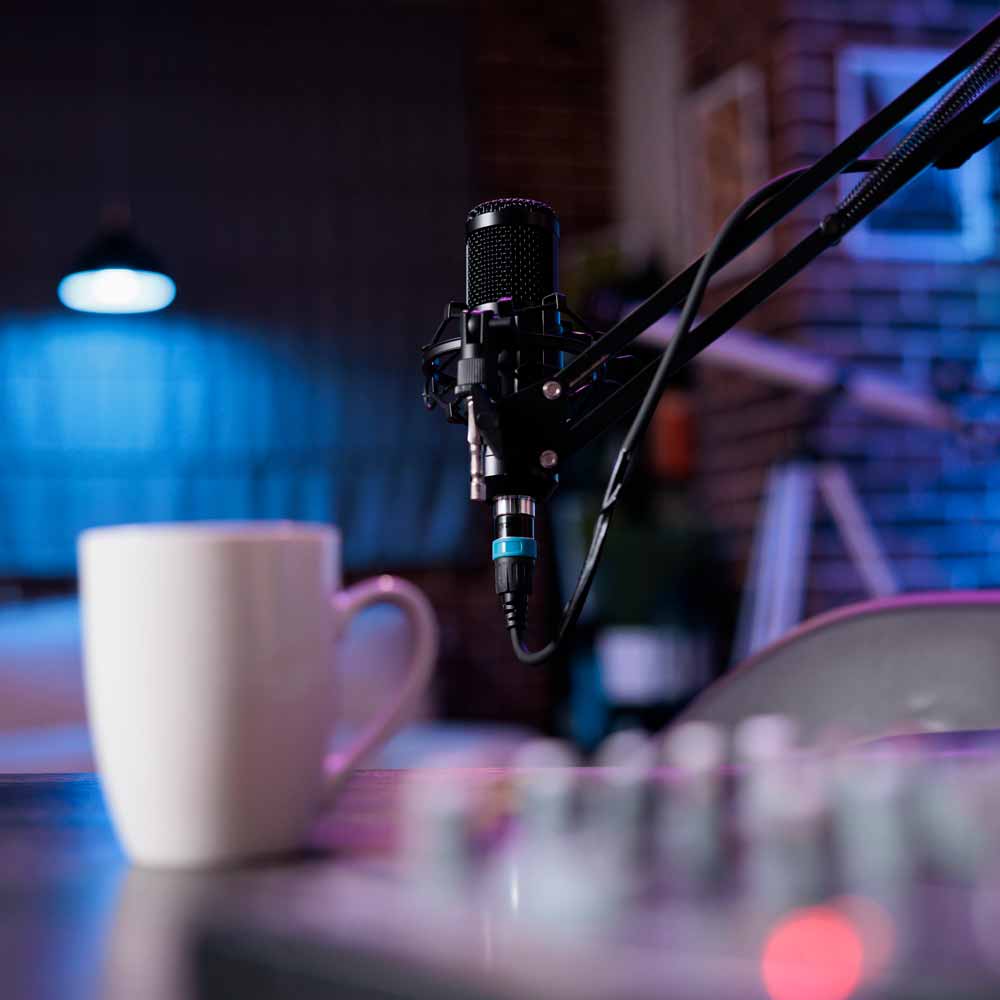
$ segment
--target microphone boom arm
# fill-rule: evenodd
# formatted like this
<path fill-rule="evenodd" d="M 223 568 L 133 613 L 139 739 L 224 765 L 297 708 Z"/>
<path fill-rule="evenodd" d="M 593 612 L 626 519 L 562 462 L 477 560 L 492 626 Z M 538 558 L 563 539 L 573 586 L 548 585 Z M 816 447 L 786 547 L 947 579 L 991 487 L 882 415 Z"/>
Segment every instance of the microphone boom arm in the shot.
<path fill-rule="evenodd" d="M 1000 126 L 990 118 L 1000 107 L 1000 14 L 815 163 L 771 180 L 734 210 L 704 255 L 682 270 L 603 335 L 591 334 L 556 290 L 522 310 L 501 283 L 496 303 L 478 288 L 467 305 L 452 302 L 433 340 L 423 348 L 426 406 L 446 405 L 450 422 L 468 424 L 472 499 L 492 501 L 496 537 L 492 546 L 497 590 L 516 657 L 525 663 L 540 663 L 557 651 L 579 615 L 596 571 L 611 518 L 638 446 L 667 379 L 735 325 L 906 184 L 928 168 L 953 169 L 1000 136 Z M 534 653 L 523 647 L 523 636 L 535 558 L 534 523 L 536 499 L 546 499 L 555 488 L 560 463 L 631 412 L 636 411 L 603 498 L 587 557 L 555 638 Z M 694 321 L 710 277 L 754 243 L 829 181 L 848 171 L 867 174 L 812 231 L 733 294 L 696 326 Z M 683 303 L 675 335 L 663 353 L 609 395 L 585 392 L 632 341 Z M 475 207 L 467 219 L 467 234 L 509 221 L 520 225 L 545 226 L 556 241 L 559 227 L 549 205 L 520 199 L 503 199 Z M 867 150 L 951 82 L 951 86 L 881 160 L 862 159 Z M 526 278 L 553 289 L 555 249 L 549 274 L 548 258 L 534 260 Z M 473 255 L 467 238 L 467 277 L 469 261 L 490 266 L 498 257 L 484 242 Z M 531 376 L 509 366 L 522 349 L 537 362 Z M 462 324 L 459 338 L 444 341 L 444 330 L 455 319 Z M 456 376 L 444 371 L 458 359 Z M 479 461 L 485 443 L 486 465 Z"/>
<path fill-rule="evenodd" d="M 719 255 L 720 268 L 754 243 L 800 204 L 812 196 L 824 185 L 851 166 L 876 142 L 901 123 L 957 75 L 967 69 L 1000 39 L 1000 15 L 997 15 L 923 76 L 811 166 L 743 225 L 728 248 Z M 557 379 L 572 392 L 587 376 L 617 354 L 650 326 L 681 303 L 690 289 L 701 261 L 700 257 L 669 281 L 559 372 Z"/>
<path fill-rule="evenodd" d="M 996 18 L 943 62 L 804 173 L 791 179 L 787 188 L 753 214 L 718 257 L 717 272 L 831 178 L 840 173 L 869 168 L 872 161 L 843 162 L 843 149 L 855 150 L 858 136 L 875 141 L 886 131 L 880 117 L 895 107 L 905 119 L 914 101 L 918 107 L 927 97 L 926 87 L 938 80 L 944 66 L 966 49 L 974 59 L 981 47 L 970 44 L 986 34 L 985 43 L 1000 37 L 1000 17 Z M 562 459 L 575 453 L 637 407 L 649 387 L 659 362 L 655 359 L 612 394 L 568 423 L 559 420 L 550 398 L 544 397 L 538 384 L 525 388 L 502 402 L 503 418 L 510 427 L 523 423 L 531 427 L 539 449 L 551 449 Z M 669 369 L 672 376 L 821 254 L 838 243 L 846 231 L 834 212 L 782 257 L 741 288 L 691 330 L 678 347 Z M 953 170 L 978 149 L 999 137 L 996 123 L 986 121 L 1000 106 L 1000 81 L 992 85 L 913 155 L 853 220 L 852 225 L 870 214 L 913 178 L 932 166 Z M 701 261 L 700 257 L 564 366 L 551 380 L 560 386 L 559 399 L 564 398 L 684 299 Z"/>

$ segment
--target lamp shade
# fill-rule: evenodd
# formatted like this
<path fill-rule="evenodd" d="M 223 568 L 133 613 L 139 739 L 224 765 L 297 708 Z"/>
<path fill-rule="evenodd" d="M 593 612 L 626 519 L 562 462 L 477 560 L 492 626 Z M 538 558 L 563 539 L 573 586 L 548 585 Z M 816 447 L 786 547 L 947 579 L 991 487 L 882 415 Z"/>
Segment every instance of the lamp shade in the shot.
<path fill-rule="evenodd" d="M 57 291 L 60 301 L 70 309 L 84 312 L 121 314 L 150 312 L 166 308 L 175 298 L 176 286 L 157 257 L 138 242 L 128 229 L 105 230 L 78 257 L 69 273 L 60 281 Z"/>

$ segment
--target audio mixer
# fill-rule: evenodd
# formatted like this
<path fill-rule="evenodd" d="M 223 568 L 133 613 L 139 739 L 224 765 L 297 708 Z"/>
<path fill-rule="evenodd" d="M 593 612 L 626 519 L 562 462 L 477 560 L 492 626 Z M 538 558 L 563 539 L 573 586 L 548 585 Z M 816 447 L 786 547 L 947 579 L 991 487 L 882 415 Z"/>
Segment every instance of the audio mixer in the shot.
<path fill-rule="evenodd" d="M 214 983 L 244 983 L 246 997 L 475 998 L 636 998 L 769 998 L 773 1000 L 845 1000 L 849 997 L 991 997 L 1000 994 L 1000 733 L 924 734 L 860 745 L 796 746 L 793 726 L 782 717 L 757 717 L 730 734 L 703 722 L 680 725 L 658 743 L 633 732 L 613 735 L 590 767 L 579 767 L 568 749 L 553 741 L 530 744 L 504 769 L 470 767 L 474 760 L 450 760 L 407 777 L 394 842 L 364 862 L 329 866 L 278 913 L 270 909 L 263 891 L 206 929 L 198 953 L 203 998 L 214 998 Z"/>

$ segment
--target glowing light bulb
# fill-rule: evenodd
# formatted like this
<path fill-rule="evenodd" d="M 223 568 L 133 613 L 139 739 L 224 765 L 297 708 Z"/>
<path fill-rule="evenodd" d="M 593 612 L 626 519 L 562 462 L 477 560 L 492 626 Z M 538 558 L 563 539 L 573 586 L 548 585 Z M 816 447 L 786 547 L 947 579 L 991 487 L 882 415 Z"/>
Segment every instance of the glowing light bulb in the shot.
<path fill-rule="evenodd" d="M 120 267 L 109 267 L 75 272 L 64 277 L 58 287 L 57 293 L 61 302 L 70 309 L 84 312 L 121 314 L 151 312 L 166 308 L 173 300 L 177 291 L 174 282 L 166 275 L 160 272 Z"/>

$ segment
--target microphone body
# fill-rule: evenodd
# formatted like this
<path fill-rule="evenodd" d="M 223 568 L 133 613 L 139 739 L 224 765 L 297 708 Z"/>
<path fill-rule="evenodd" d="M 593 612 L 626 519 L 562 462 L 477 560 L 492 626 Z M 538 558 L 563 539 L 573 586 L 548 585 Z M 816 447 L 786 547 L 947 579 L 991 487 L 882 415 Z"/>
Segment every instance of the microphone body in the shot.
<path fill-rule="evenodd" d="M 535 200 L 508 198 L 484 202 L 471 209 L 466 220 L 466 305 L 456 380 L 456 397 L 465 397 L 470 457 L 470 493 L 472 500 L 488 500 L 492 506 L 494 537 L 492 552 L 496 589 L 508 628 L 524 629 L 537 552 L 535 536 L 536 500 L 550 495 L 556 480 L 554 468 L 506 441 L 496 412 L 503 399 L 544 379 L 546 373 L 562 366 L 562 354 L 537 343 L 544 336 L 562 333 L 557 296 L 559 221 L 549 205 Z"/>
<path fill-rule="evenodd" d="M 556 303 L 549 301 L 556 297 L 559 227 L 555 212 L 544 202 L 520 198 L 504 198 L 480 203 L 469 212 L 466 221 L 466 321 L 457 373 L 458 395 L 480 385 L 494 404 L 544 378 L 546 372 L 561 368 L 562 355 L 526 343 L 531 335 L 560 334 L 562 330 Z M 485 458 L 486 495 L 490 498 L 512 492 L 510 478 L 529 473 L 532 495 L 540 488 L 532 469 L 514 469 L 509 455 L 501 462 L 498 449 L 487 444 Z"/>

